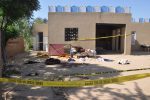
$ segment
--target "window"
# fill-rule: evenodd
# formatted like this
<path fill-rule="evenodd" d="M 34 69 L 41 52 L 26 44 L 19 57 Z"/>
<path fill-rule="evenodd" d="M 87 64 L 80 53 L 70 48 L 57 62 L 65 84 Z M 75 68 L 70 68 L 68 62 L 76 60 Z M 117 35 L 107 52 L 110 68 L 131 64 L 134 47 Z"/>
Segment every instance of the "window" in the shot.
<path fill-rule="evenodd" d="M 136 41 L 136 31 L 133 31 L 131 34 L 131 44 L 134 45 L 135 45 Z"/>
<path fill-rule="evenodd" d="M 79 39 L 78 38 L 78 28 L 65 28 L 65 41 L 70 41 Z"/>

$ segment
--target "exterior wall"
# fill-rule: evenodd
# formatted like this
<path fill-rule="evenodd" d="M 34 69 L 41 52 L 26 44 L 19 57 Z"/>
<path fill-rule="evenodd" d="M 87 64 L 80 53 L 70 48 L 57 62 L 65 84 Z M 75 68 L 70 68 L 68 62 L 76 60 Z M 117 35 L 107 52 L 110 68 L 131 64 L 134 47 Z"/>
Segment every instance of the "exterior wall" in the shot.
<path fill-rule="evenodd" d="M 33 26 L 33 30 L 32 31 L 34 37 L 38 32 L 43 32 L 44 37 L 45 36 L 48 36 L 48 24 L 34 24 Z"/>
<path fill-rule="evenodd" d="M 101 23 L 118 24 L 126 24 L 125 34 L 126 32 L 126 34 L 130 32 L 129 28 L 131 17 L 131 15 L 129 14 L 123 14 L 105 13 L 101 13 L 97 12 L 87 13 L 82 12 L 78 13 L 66 13 L 68 12 L 60 13 L 55 13 L 49 12 L 48 18 L 48 36 L 49 40 L 48 43 L 51 44 L 70 44 L 84 47 L 85 48 L 95 49 L 96 42 L 94 41 L 96 40 L 78 41 L 74 41 L 66 42 L 64 36 L 65 36 L 64 29 L 67 28 L 78 28 L 78 38 L 80 39 L 91 38 L 95 38 L 96 34 L 96 23 Z M 130 54 L 131 48 L 131 43 L 129 42 L 131 38 L 130 36 L 129 36 L 125 38 L 124 51 L 125 54 Z"/>
<path fill-rule="evenodd" d="M 48 24 L 35 24 L 34 23 L 32 32 L 33 34 L 33 48 L 34 50 L 38 50 L 39 43 L 38 40 L 39 42 L 38 38 L 38 34 L 39 32 L 43 32 L 43 50 L 49 51 L 48 50 L 48 46 L 47 48 L 48 44 Z"/>
<path fill-rule="evenodd" d="M 134 51 L 141 50 L 140 45 L 142 44 L 146 44 L 150 45 L 150 23 L 132 23 L 130 26 L 131 33 L 133 31 L 137 32 L 136 33 L 136 44 L 134 45 L 132 45 L 132 50 Z"/>
<path fill-rule="evenodd" d="M 6 52 L 8 57 L 12 57 L 16 55 L 17 54 L 24 52 L 24 42 L 23 38 L 19 37 L 20 38 L 13 38 L 8 40 L 6 46 Z"/>

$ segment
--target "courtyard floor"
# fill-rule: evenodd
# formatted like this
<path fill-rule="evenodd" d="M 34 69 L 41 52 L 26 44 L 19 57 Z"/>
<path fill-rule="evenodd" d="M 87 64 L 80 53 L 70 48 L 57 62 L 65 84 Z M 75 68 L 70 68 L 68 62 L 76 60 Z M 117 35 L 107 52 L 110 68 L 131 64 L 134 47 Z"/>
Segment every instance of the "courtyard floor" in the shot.
<path fill-rule="evenodd" d="M 119 84 L 109 84 L 102 86 L 93 86 L 74 88 L 59 88 L 43 87 L 39 87 L 20 85 L 13 84 L 7 83 L 3 83 L 4 87 L 3 88 L 4 98 L 8 98 L 5 100 L 67 100 L 65 99 L 72 100 L 150 100 L 150 87 L 149 89 L 150 78 L 143 78 L 145 79 L 141 79 L 133 81 L 126 82 Z M 136 69 L 145 68 L 150 68 L 150 53 L 146 52 L 136 52 L 132 55 L 113 54 L 105 55 L 99 55 L 104 58 L 112 61 L 107 61 L 101 62 L 94 58 L 88 58 L 83 62 L 82 63 L 79 59 L 75 58 L 75 63 L 81 63 L 77 65 L 72 64 L 62 65 L 59 64 L 55 65 L 45 65 L 44 61 L 45 61 L 46 58 L 37 58 L 36 56 L 37 52 L 33 51 L 29 52 L 20 54 L 13 58 L 11 58 L 9 63 L 15 65 L 20 68 L 21 74 L 20 78 L 29 79 L 48 80 L 52 80 L 57 76 L 70 75 L 76 73 L 82 73 L 86 74 L 90 73 L 99 72 L 109 71 L 122 70 Z M 115 73 L 101 75 L 93 76 L 87 76 L 88 79 L 99 79 L 109 77 L 113 77 L 130 75 L 137 74 L 146 73 L 150 73 L 150 70 L 141 70 L 139 71 L 134 71 Z M 120 60 L 121 59 L 127 59 L 130 63 L 131 64 L 122 65 L 118 64 L 118 60 Z M 83 78 L 75 77 L 71 77 L 65 76 L 67 77 L 63 77 L 63 79 L 68 80 L 79 80 Z M 68 58 L 54 56 L 56 57 L 52 57 L 59 59 L 64 62 L 67 62 Z M 29 64 L 23 64 L 26 62 L 30 60 L 35 61 L 37 61 L 41 63 Z M 29 74 L 34 72 L 39 74 L 36 76 L 28 76 Z"/>

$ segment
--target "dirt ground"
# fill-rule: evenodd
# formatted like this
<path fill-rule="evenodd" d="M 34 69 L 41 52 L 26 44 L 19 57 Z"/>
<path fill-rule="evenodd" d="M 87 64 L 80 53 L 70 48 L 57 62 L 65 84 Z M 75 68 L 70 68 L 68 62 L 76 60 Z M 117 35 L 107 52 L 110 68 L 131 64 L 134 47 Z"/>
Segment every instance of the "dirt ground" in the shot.
<path fill-rule="evenodd" d="M 101 55 L 100 56 L 106 59 L 110 59 L 107 61 L 101 62 L 94 58 L 88 58 L 87 57 L 85 61 L 80 61 L 79 59 L 75 58 L 75 63 L 79 63 L 77 65 L 75 64 L 67 64 L 47 65 L 46 66 L 44 62 L 46 58 L 37 58 L 36 56 L 37 52 L 36 52 L 30 51 L 32 52 L 24 53 L 20 54 L 13 58 L 9 59 L 9 64 L 12 64 L 16 66 L 20 69 L 21 73 L 21 75 L 17 77 L 28 79 L 49 80 L 53 80 L 57 79 L 61 77 L 61 79 L 63 75 L 69 75 L 76 73 L 87 73 L 100 72 L 107 71 L 124 70 L 142 68 L 150 68 L 150 53 L 146 52 L 136 52 L 132 55 L 113 54 Z M 88 87 L 72 88 L 61 88 L 41 87 L 37 87 L 21 85 L 11 84 L 2 84 L 4 85 L 3 90 L 4 93 L 3 97 L 7 100 L 150 100 L 150 87 L 149 89 L 150 78 L 146 78 L 142 79 L 133 81 L 125 82 L 121 84 L 110 84 L 102 86 L 92 86 Z M 89 79 L 99 79 L 107 77 L 113 77 L 130 75 L 135 74 L 146 73 L 150 73 L 150 70 L 143 70 L 139 71 L 135 71 L 116 73 L 109 74 L 103 75 L 92 76 L 86 77 Z M 131 64 L 123 65 L 118 64 L 118 60 L 120 60 L 121 59 L 128 59 L 130 63 Z M 24 64 L 24 63 L 30 60 L 35 61 L 37 61 L 41 63 L 28 64 Z M 67 62 L 68 58 L 62 58 L 56 56 L 52 58 L 57 58 L 61 60 L 63 62 Z M 70 78 L 69 80 L 80 80 L 82 78 L 74 77 L 69 77 Z M 38 73 L 38 75 L 32 75 L 34 76 L 29 75 L 32 73 Z M 68 76 L 64 77 L 62 78 L 68 80 Z"/>

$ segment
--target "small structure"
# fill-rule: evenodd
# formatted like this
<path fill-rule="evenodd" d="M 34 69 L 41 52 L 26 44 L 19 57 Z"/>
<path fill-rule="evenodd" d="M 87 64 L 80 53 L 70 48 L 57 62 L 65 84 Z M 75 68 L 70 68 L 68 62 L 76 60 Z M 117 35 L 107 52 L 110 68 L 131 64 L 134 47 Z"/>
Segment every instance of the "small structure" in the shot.
<path fill-rule="evenodd" d="M 7 41 L 6 48 L 6 52 L 8 57 L 12 57 L 16 55 L 17 54 L 24 52 L 24 48 L 25 50 L 24 45 L 24 41 L 22 37 L 17 37 L 19 38 L 12 38 Z"/>
<path fill-rule="evenodd" d="M 33 50 L 38 51 L 44 51 L 48 52 L 48 24 L 34 24 L 33 27 L 33 32 L 32 30 L 33 36 Z"/>

